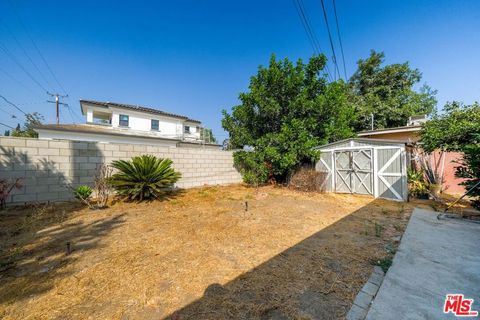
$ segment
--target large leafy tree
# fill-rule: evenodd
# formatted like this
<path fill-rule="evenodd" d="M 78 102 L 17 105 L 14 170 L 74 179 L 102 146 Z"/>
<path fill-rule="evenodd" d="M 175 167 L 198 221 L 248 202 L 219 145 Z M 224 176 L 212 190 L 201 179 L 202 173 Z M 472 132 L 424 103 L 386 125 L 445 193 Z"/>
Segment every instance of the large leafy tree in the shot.
<path fill-rule="evenodd" d="M 356 125 L 357 130 L 367 130 L 371 129 L 371 113 L 374 117 L 374 129 L 403 126 L 406 125 L 408 118 L 413 115 L 426 114 L 430 114 L 436 107 L 435 91 L 424 85 L 417 91 L 413 87 L 421 81 L 421 74 L 418 69 L 411 69 L 408 63 L 384 65 L 385 57 L 384 53 L 372 50 L 370 56 L 366 59 L 361 59 L 357 62 L 358 69 L 349 80 L 349 85 L 352 95 L 352 99 L 356 106 L 358 118 Z"/>
<path fill-rule="evenodd" d="M 464 105 L 458 102 L 451 103 L 447 103 L 442 114 L 434 113 L 431 120 L 424 124 L 421 133 L 421 143 L 425 151 L 430 152 L 438 149 L 446 151 L 455 151 L 464 153 L 463 158 L 456 169 L 456 175 L 461 178 L 465 178 L 467 180 L 463 183 L 469 190 L 480 181 L 480 104 Z M 478 198 L 474 201 L 474 205 L 480 208 L 480 187 L 478 187 L 470 194 Z"/>
<path fill-rule="evenodd" d="M 237 149 L 249 145 L 254 151 L 240 151 L 235 154 L 235 162 L 242 172 L 247 182 L 258 183 L 265 182 L 269 177 L 279 181 L 284 181 L 288 174 L 302 163 L 317 159 L 318 154 L 313 147 L 336 140 L 353 136 L 354 107 L 348 97 L 346 84 L 342 82 L 327 83 L 325 70 L 326 58 L 322 55 L 312 57 L 307 64 L 299 60 L 294 64 L 289 59 L 277 60 L 273 54 L 268 67 L 260 66 L 256 75 L 250 78 L 249 90 L 239 94 L 240 104 L 234 107 L 231 113 L 223 110 L 222 126 L 230 134 L 230 146 Z"/>

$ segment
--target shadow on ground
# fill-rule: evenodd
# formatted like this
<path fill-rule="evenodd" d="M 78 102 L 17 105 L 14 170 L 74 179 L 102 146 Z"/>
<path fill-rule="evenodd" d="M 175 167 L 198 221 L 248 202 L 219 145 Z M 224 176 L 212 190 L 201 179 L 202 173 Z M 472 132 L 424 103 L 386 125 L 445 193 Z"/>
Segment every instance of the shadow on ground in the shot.
<path fill-rule="evenodd" d="M 0 213 L 2 217 L 0 238 L 1 242 L 0 263 L 0 277 L 2 285 L 0 296 L 0 303 L 6 303 L 30 298 L 34 295 L 42 293 L 52 289 L 53 279 L 68 276 L 62 269 L 62 267 L 77 260 L 82 252 L 101 247 L 101 239 L 124 222 L 124 214 L 87 223 L 80 220 L 75 222 L 62 223 L 83 207 L 79 204 L 71 203 L 66 205 L 45 204 L 32 206 L 27 210 L 21 210 L 22 214 L 18 214 L 14 207 Z"/>
<path fill-rule="evenodd" d="M 175 189 L 170 189 L 166 190 L 160 194 L 157 198 L 153 198 L 148 200 L 144 200 L 140 201 L 136 200 L 129 200 L 128 198 L 117 196 L 112 199 L 111 205 L 115 205 L 115 204 L 123 202 L 128 203 L 141 203 L 141 202 L 149 204 L 153 204 L 157 202 L 158 201 L 162 202 L 176 199 L 180 197 L 186 193 L 186 189 L 177 188 L 173 188 Z"/>
<path fill-rule="evenodd" d="M 369 204 L 343 218 L 236 278 L 224 284 L 213 283 L 205 291 L 203 297 L 174 312 L 165 318 L 173 320 L 194 319 L 334 319 L 344 318 L 349 309 L 355 296 L 369 276 L 373 268 L 373 262 L 388 255 L 388 250 L 395 247 L 406 225 L 411 209 L 406 209 L 403 204 L 394 203 L 383 200 L 373 200 Z"/>

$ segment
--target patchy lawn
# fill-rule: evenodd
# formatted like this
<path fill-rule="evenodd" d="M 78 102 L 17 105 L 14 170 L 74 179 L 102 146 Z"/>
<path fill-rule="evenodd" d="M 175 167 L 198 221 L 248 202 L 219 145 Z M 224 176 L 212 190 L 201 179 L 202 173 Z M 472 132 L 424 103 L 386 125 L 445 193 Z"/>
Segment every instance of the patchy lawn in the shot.
<path fill-rule="evenodd" d="M 372 263 L 388 256 L 396 247 L 415 204 L 373 199 L 369 197 L 334 194 L 303 194 L 282 188 L 266 187 L 257 190 L 241 186 L 194 188 L 162 202 L 139 203 L 116 203 L 106 210 L 92 211 L 75 204 L 58 204 L 54 206 L 8 210 L 0 213 L 0 253 L 0 316 L 4 319 L 249 319 L 289 319 L 342 318 L 348 311 L 353 299 L 372 271 Z M 67 242 L 72 251 L 67 255 Z"/>

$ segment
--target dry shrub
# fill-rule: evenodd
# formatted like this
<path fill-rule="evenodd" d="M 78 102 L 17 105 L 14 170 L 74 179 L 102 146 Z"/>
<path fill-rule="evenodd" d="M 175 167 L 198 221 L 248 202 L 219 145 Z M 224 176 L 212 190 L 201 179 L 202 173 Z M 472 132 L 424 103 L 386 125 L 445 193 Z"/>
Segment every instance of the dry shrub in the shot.
<path fill-rule="evenodd" d="M 288 182 L 288 187 L 294 190 L 308 192 L 325 192 L 325 181 L 327 176 L 327 172 L 321 172 L 317 171 L 313 168 L 301 168 L 293 173 L 290 178 Z"/>
<path fill-rule="evenodd" d="M 12 191 L 15 189 L 19 190 L 23 187 L 22 178 L 17 178 L 15 179 L 0 179 L 0 210 L 4 209 L 6 206 L 6 201 Z"/>
<path fill-rule="evenodd" d="M 95 177 L 95 186 L 94 188 L 97 200 L 97 208 L 106 208 L 108 201 L 109 197 L 112 192 L 111 188 L 107 180 L 111 177 L 113 169 L 109 166 L 105 164 L 101 164 L 97 169 Z"/>

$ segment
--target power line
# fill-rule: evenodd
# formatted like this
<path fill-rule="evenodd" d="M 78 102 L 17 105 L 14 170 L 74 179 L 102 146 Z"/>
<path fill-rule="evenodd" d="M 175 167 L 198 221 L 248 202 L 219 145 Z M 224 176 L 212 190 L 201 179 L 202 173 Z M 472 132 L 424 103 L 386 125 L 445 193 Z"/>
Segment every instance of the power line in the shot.
<path fill-rule="evenodd" d="M 2 108 L 0 108 L 0 111 L 2 111 L 6 113 L 7 114 L 8 114 L 13 118 L 17 118 L 15 114 L 14 116 L 14 114 L 9 112 Z"/>
<path fill-rule="evenodd" d="M 3 126 L 13 129 L 14 130 L 16 129 L 13 127 L 0 122 L 0 125 L 4 125 Z"/>
<path fill-rule="evenodd" d="M 325 1 L 321 0 L 321 4 L 323 12 L 324 18 L 326 25 L 330 44 L 333 55 L 333 61 L 334 63 L 339 76 L 340 78 L 340 74 L 337 62 L 337 60 L 334 47 L 332 38 L 329 26 L 328 21 L 327 15 L 325 7 L 324 2 Z"/>
<path fill-rule="evenodd" d="M 344 71 L 345 79 L 346 82 L 347 80 L 347 74 L 345 60 L 343 47 L 341 37 L 339 26 L 338 18 L 337 13 L 335 0 L 332 0 L 333 2 L 334 13 L 335 17 L 337 32 L 338 37 L 340 46 L 342 59 Z"/>
<path fill-rule="evenodd" d="M 40 50 L 27 28 L 22 19 L 20 15 L 16 9 L 12 1 L 10 0 L 10 4 L 16 16 L 26 33 L 28 37 L 32 43 L 38 54 L 41 58 L 44 63 L 57 84 L 62 89 L 64 94 L 67 95 L 66 91 L 54 73 L 52 69 L 43 55 Z"/>
<path fill-rule="evenodd" d="M 72 123 L 76 124 L 77 123 L 75 119 L 74 120 L 74 116 L 82 122 L 83 122 L 83 118 L 82 118 L 73 110 L 69 104 L 65 104 L 64 106 L 66 107 L 69 113 L 70 117 L 72 121 Z"/>
<path fill-rule="evenodd" d="M 14 77 L 6 71 L 4 69 L 0 68 L 0 72 L 1 72 L 7 76 L 9 78 L 14 81 L 28 91 L 32 93 L 33 93 L 32 89 L 28 87 L 20 81 Z"/>
<path fill-rule="evenodd" d="M 78 120 L 80 120 L 80 122 L 83 122 L 84 120 L 84 118 L 80 115 L 69 105 L 70 108 L 73 113 Z"/>
<path fill-rule="evenodd" d="M 71 109 L 69 105 L 68 104 L 66 105 L 68 112 L 69 110 L 69 114 L 72 121 L 72 123 L 76 124 L 76 122 L 73 116 L 72 110 Z"/>
<path fill-rule="evenodd" d="M 75 111 L 70 104 L 70 103 L 71 102 L 67 103 L 67 108 L 69 108 L 69 112 L 74 115 L 76 119 L 78 119 L 80 123 L 84 122 L 84 118 Z M 71 96 L 67 96 L 66 98 L 69 102 L 70 100 Z M 71 120 L 75 123 L 75 121 Z"/>
<path fill-rule="evenodd" d="M 14 107 L 25 115 L 27 115 L 27 113 L 26 113 L 19 107 L 15 104 L 11 102 L 2 95 L 0 95 L 0 99 L 1 97 L 5 102 Z"/>
<path fill-rule="evenodd" d="M 299 13 L 300 17 L 301 20 L 305 30 L 309 36 L 311 40 L 311 42 L 314 48 L 314 52 L 318 55 L 323 52 L 322 51 L 322 50 L 317 37 L 315 33 L 314 29 L 310 24 L 310 20 L 306 11 L 304 7 L 303 2 L 302 0 L 295 0 L 297 3 L 298 7 L 297 12 Z M 332 81 L 332 76 L 327 64 L 325 65 L 330 81 Z"/>
<path fill-rule="evenodd" d="M 314 39 L 313 38 L 312 33 L 309 26 L 306 21 L 305 16 L 303 13 L 303 9 L 302 11 L 299 3 L 298 0 L 293 0 L 294 5 L 300 18 L 303 27 L 305 31 L 315 53 L 315 54 L 319 54 L 317 46 Z"/>
<path fill-rule="evenodd" d="M 31 63 L 40 75 L 42 78 L 47 84 L 47 85 L 51 85 L 50 84 L 48 80 L 43 73 L 36 64 L 26 50 L 22 45 L 18 39 L 10 29 L 4 22 L 4 21 L 0 19 L 0 21 L 5 29 L 15 41 L 20 48 Z"/>
<path fill-rule="evenodd" d="M 315 33 L 313 28 L 311 27 L 309 22 L 309 18 L 303 5 L 302 0 L 292 0 L 299 16 L 303 27 L 311 44 L 315 54 L 319 55 L 322 51 Z M 327 71 L 330 81 L 332 81 L 332 77 L 329 69 L 326 63 L 325 67 Z"/>
<path fill-rule="evenodd" d="M 12 54 L 4 45 L 0 43 L 0 49 L 2 49 L 11 60 L 15 62 L 15 64 L 19 67 L 28 75 L 30 79 L 40 87 L 43 91 L 47 91 L 47 90 L 41 83 L 37 81 L 29 71 L 15 58 Z"/>

